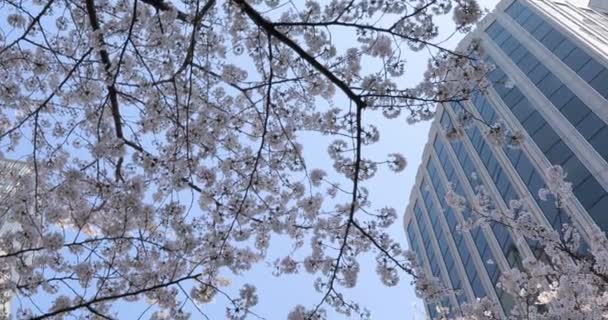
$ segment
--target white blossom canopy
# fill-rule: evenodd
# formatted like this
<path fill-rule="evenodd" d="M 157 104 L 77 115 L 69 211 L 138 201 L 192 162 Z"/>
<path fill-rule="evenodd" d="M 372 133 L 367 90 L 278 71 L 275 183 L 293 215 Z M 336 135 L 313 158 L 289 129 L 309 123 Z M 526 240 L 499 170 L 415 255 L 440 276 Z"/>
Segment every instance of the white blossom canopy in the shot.
<path fill-rule="evenodd" d="M 0 292 L 16 300 L 17 319 L 40 319 L 69 316 L 105 319 L 120 317 L 114 304 L 149 303 L 153 319 L 203 317 L 202 305 L 223 294 L 221 272 L 240 273 L 263 261 L 273 237 L 281 234 L 293 240 L 293 251 L 275 264 L 277 275 L 306 271 L 319 277 L 313 286 L 324 294 L 318 305 L 294 307 L 289 319 L 322 318 L 326 306 L 354 317 L 366 318 L 366 310 L 340 293 L 340 289 L 356 286 L 361 254 L 374 251 L 381 282 L 395 286 L 401 272 L 413 273 L 404 248 L 384 231 L 397 219 L 397 211 L 370 203 L 365 183 L 383 164 L 396 172 L 405 169 L 406 159 L 395 152 L 384 159 L 367 159 L 363 147 L 379 141 L 378 128 L 363 122 L 366 114 L 381 113 L 387 118 L 407 118 L 409 123 L 432 118 L 435 102 L 464 100 L 472 89 L 482 84 L 486 68 L 463 53 L 444 48 L 438 38 L 436 16 L 452 14 L 456 32 L 469 30 L 482 14 L 475 0 L 334 0 L 325 2 L 264 0 L 38 0 L 24 1 L 0 0 L 0 151 L 8 158 L 18 150 L 27 150 L 30 174 L 19 179 L 19 191 L 3 198 L 3 222 L 19 226 L 0 235 L 0 266 L 7 277 L 0 285 Z M 318 133 L 331 139 L 326 148 L 333 162 L 325 168 L 309 168 L 303 156 L 301 136 Z M 226 316 L 231 319 L 255 318 L 256 286 L 244 285 L 238 297 L 227 297 Z M 429 51 L 429 69 L 416 87 L 402 87 L 408 51 Z M 337 44 L 332 33 L 344 28 L 351 36 L 346 47 Z M 42 294 L 53 302 L 48 306 L 35 304 Z"/>

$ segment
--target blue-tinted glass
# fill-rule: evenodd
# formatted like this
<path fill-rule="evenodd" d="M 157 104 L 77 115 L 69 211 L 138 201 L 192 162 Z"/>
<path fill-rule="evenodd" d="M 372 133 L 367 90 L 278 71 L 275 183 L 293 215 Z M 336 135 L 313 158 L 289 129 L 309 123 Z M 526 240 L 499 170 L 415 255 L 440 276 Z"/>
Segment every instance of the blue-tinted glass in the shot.
<path fill-rule="evenodd" d="M 584 104 L 578 97 L 575 96 L 565 104 L 560 111 L 562 112 L 564 116 L 568 119 L 569 122 L 575 126 L 577 126 L 582 119 L 586 116 L 589 111 L 587 107 Z"/>
<path fill-rule="evenodd" d="M 578 71 L 578 75 L 587 82 L 589 82 L 593 79 L 601 72 L 606 69 L 602 65 L 593 59 L 591 59 Z"/>
<path fill-rule="evenodd" d="M 590 83 L 591 87 L 592 87 L 605 98 L 608 97 L 608 70 L 606 69 L 605 69 L 593 79 Z"/>
<path fill-rule="evenodd" d="M 536 171 L 533 171 L 533 173 L 529 182 L 527 186 L 529 191 L 531 192 L 534 197 L 536 197 L 539 189 L 545 186 L 544 180 L 542 178 Z"/>
<path fill-rule="evenodd" d="M 565 39 L 557 46 L 553 52 L 558 58 L 563 59 L 569 55 L 572 50 L 576 47 L 570 40 L 566 39 Z"/>
<path fill-rule="evenodd" d="M 511 36 L 509 36 L 500 46 L 505 52 L 508 55 L 518 47 L 519 42 Z"/>
<path fill-rule="evenodd" d="M 561 85 L 562 87 L 562 82 L 556 77 L 552 74 L 550 72 L 538 85 L 538 87 L 544 95 L 548 97 L 556 91 Z"/>
<path fill-rule="evenodd" d="M 510 56 L 512 60 L 517 65 L 528 51 L 527 49 L 520 45 L 510 54 Z"/>
<path fill-rule="evenodd" d="M 485 252 L 487 248 L 487 242 L 483 233 L 484 232 L 479 232 L 475 238 L 474 240 L 480 254 L 481 255 L 485 254 Z"/>
<path fill-rule="evenodd" d="M 533 67 L 534 69 L 538 63 L 538 61 L 532 54 L 528 52 L 523 57 L 518 65 L 518 67 L 522 70 L 524 74 L 527 74 L 532 71 Z"/>
<path fill-rule="evenodd" d="M 588 112 L 587 116 L 576 126 L 581 134 L 588 140 L 596 133 L 605 126 L 604 122 L 593 112 Z"/>
<path fill-rule="evenodd" d="M 486 29 L 486 33 L 493 39 L 503 30 L 501 26 L 498 23 L 494 22 Z"/>
<path fill-rule="evenodd" d="M 527 119 L 534 111 L 534 110 L 530 105 L 529 100 L 525 99 L 524 97 L 521 101 L 514 106 L 509 106 L 511 109 L 513 113 L 518 120 L 523 121 Z"/>
<path fill-rule="evenodd" d="M 549 71 L 544 65 L 540 64 L 538 64 L 528 75 L 529 79 L 535 84 L 538 84 L 542 79 L 546 77 L 549 72 Z"/>
<path fill-rule="evenodd" d="M 514 105 L 518 103 L 522 98 L 523 100 L 523 96 L 520 90 L 514 88 L 507 94 L 505 95 L 503 99 L 505 103 L 506 104 L 510 106 L 510 105 Z"/>
<path fill-rule="evenodd" d="M 572 153 L 568 147 L 561 141 L 552 146 L 546 153 L 546 157 L 550 160 L 552 164 L 563 165 L 572 155 Z"/>
<path fill-rule="evenodd" d="M 532 13 L 530 10 L 522 10 L 520 14 L 514 18 L 519 24 L 523 23 L 529 18 Z"/>
<path fill-rule="evenodd" d="M 529 32 L 532 32 L 538 28 L 543 21 L 539 16 L 535 15 L 529 17 L 525 23 L 521 26 Z"/>
<path fill-rule="evenodd" d="M 503 29 L 500 33 L 498 33 L 496 37 L 494 39 L 495 43 L 500 46 L 501 44 L 507 40 L 510 36 L 510 34 Z M 502 26 L 501 27 L 502 29 Z"/>
<path fill-rule="evenodd" d="M 574 97 L 574 95 L 571 90 L 569 90 L 566 86 L 562 85 L 554 92 L 548 98 L 551 102 L 556 108 L 560 109 Z"/>
<path fill-rule="evenodd" d="M 596 203 L 589 211 L 589 213 L 593 219 L 596 224 L 603 230 L 608 230 L 608 195 L 604 194 L 601 200 Z"/>
<path fill-rule="evenodd" d="M 510 185 L 510 183 L 508 180 L 508 179 L 505 174 L 501 171 L 497 178 L 496 183 L 497 188 L 500 194 L 502 195 L 506 194 L 506 192 Z"/>
<path fill-rule="evenodd" d="M 578 199 L 585 208 L 591 208 L 605 193 L 602 187 L 593 176 L 589 176 L 586 180 L 582 182 L 579 186 L 574 188 L 574 192 Z"/>
<path fill-rule="evenodd" d="M 555 205 L 554 200 L 553 202 L 551 198 L 546 201 L 542 201 L 538 202 L 539 206 L 541 209 L 543 213 L 549 222 L 555 221 L 555 218 L 558 214 L 558 210 Z M 554 228 L 558 230 L 560 229 L 559 225 L 555 228 L 556 226 L 552 224 Z"/>
<path fill-rule="evenodd" d="M 515 17 L 519 15 L 525 8 L 519 1 L 515 1 L 504 11 L 512 17 Z"/>
<path fill-rule="evenodd" d="M 545 36 L 541 41 L 541 43 L 545 45 L 545 47 L 551 51 L 564 40 L 564 37 L 558 32 L 551 32 Z"/>
<path fill-rule="evenodd" d="M 534 111 L 522 124 L 527 131 L 532 135 L 546 122 L 543 118 L 538 112 Z"/>
<path fill-rule="evenodd" d="M 546 22 L 544 22 L 531 34 L 538 40 L 540 40 L 549 33 L 552 29 Z"/>
<path fill-rule="evenodd" d="M 485 297 L 485 291 L 481 282 L 481 280 L 476 277 L 472 284 L 472 288 L 474 293 L 476 297 L 481 298 Z"/>
<path fill-rule="evenodd" d="M 495 224 L 495 226 L 493 226 L 494 233 L 496 237 L 496 239 L 501 247 L 501 249 L 510 237 L 507 228 L 499 224 Z"/>
<path fill-rule="evenodd" d="M 555 132 L 549 125 L 545 123 L 538 131 L 533 134 L 533 138 L 536 143 L 543 153 L 545 152 L 557 142 L 560 138 Z"/>
<path fill-rule="evenodd" d="M 516 166 L 516 170 L 524 183 L 528 183 L 531 177 L 534 170 L 534 169 L 530 161 L 527 157 L 523 156 L 522 156 Z"/>
<path fill-rule="evenodd" d="M 578 48 L 576 48 L 563 60 L 565 64 L 567 64 L 570 68 L 576 72 L 590 59 L 589 55 L 587 54 L 582 50 Z"/>
<path fill-rule="evenodd" d="M 585 179 L 589 176 L 589 172 L 583 165 L 577 157 L 570 157 L 563 165 L 564 170 L 568 173 L 567 180 L 572 183 L 573 187 L 576 188 Z"/>
<path fill-rule="evenodd" d="M 604 126 L 601 131 L 597 133 L 589 140 L 590 144 L 594 147 L 603 158 L 606 159 L 608 158 L 608 127 Z"/>

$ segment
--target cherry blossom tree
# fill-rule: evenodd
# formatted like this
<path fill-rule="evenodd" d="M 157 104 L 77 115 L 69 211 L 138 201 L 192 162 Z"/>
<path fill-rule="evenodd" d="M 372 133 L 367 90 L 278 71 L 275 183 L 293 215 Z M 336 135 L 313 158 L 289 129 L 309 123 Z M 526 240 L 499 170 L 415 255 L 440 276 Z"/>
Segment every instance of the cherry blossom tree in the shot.
<path fill-rule="evenodd" d="M 367 310 L 344 294 L 342 289 L 356 286 L 363 254 L 374 253 L 381 283 L 394 286 L 404 272 L 414 275 L 422 292 L 432 281 L 412 270 L 411 255 L 385 231 L 398 217 L 396 210 L 371 203 L 365 183 L 382 165 L 399 172 L 407 165 L 404 156 L 394 152 L 379 160 L 366 156 L 365 148 L 379 141 L 379 129 L 366 118 L 375 112 L 412 123 L 433 118 L 435 103 L 466 100 L 472 90 L 484 86 L 487 67 L 466 53 L 443 47 L 436 21 L 439 16 L 452 17 L 455 32 L 468 32 L 482 14 L 476 0 L 334 0 L 330 1 L 228 0 L 41 0 L 0 2 L 0 150 L 5 158 L 25 149 L 30 175 L 18 177 L 18 188 L 2 197 L 3 222 L 17 225 L 0 236 L 0 266 L 7 277 L 0 283 L 0 292 L 16 301 L 15 317 L 22 319 L 76 317 L 100 319 L 120 318 L 118 305 L 147 304 L 152 319 L 205 318 L 204 305 L 217 296 L 224 297 L 228 319 L 255 318 L 258 294 L 255 283 L 244 285 L 235 297 L 222 290 L 222 273 L 239 274 L 266 260 L 269 246 L 279 236 L 291 238 L 293 250 L 273 264 L 276 276 L 305 272 L 317 276 L 313 286 L 323 295 L 317 305 L 295 306 L 288 319 L 322 319 L 329 308 L 353 317 L 367 318 Z M 303 135 L 321 135 L 332 162 L 325 168 L 311 168 L 303 155 Z M 422 81 L 415 86 L 404 86 L 406 59 L 410 52 L 428 52 L 429 65 Z M 349 34 L 348 42 L 338 43 L 337 35 Z M 40 303 L 42 295 L 52 303 Z"/>

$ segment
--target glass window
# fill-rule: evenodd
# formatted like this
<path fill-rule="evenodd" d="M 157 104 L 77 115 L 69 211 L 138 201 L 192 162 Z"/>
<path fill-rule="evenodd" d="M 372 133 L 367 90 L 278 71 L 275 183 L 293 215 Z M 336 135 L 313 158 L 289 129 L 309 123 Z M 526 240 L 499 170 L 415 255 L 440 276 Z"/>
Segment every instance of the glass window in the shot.
<path fill-rule="evenodd" d="M 574 97 L 574 95 L 571 90 L 569 90 L 565 85 L 561 85 L 556 91 L 551 94 L 548 98 L 556 108 L 560 109 Z"/>
<path fill-rule="evenodd" d="M 523 182 L 526 184 L 528 183 L 531 177 L 534 170 L 534 169 L 531 162 L 530 161 L 526 156 L 522 156 L 520 160 L 517 164 L 516 166 L 516 170 L 520 176 Z"/>
<path fill-rule="evenodd" d="M 608 230 L 608 195 L 604 194 L 600 201 L 597 202 L 589 211 L 589 213 L 596 224 L 603 230 Z"/>
<path fill-rule="evenodd" d="M 529 191 L 531 192 L 533 197 L 537 198 L 538 190 L 543 187 L 545 186 L 544 180 L 542 178 L 536 171 L 533 171 L 533 173 L 527 186 Z"/>
<path fill-rule="evenodd" d="M 540 26 L 543 21 L 539 16 L 535 15 L 534 15 L 530 17 L 529 17 L 525 23 L 521 26 L 525 29 L 530 33 L 534 31 Z"/>
<path fill-rule="evenodd" d="M 510 54 L 510 56 L 512 60 L 515 64 L 519 64 L 519 63 L 528 51 L 526 48 L 520 45 Z"/>
<path fill-rule="evenodd" d="M 549 72 L 549 70 L 543 65 L 539 63 L 528 75 L 529 78 L 534 84 L 538 84 L 542 79 L 546 77 Z"/>
<path fill-rule="evenodd" d="M 504 244 L 510 236 L 506 228 L 506 227 L 503 226 L 499 224 L 495 224 L 493 227 L 494 233 L 496 237 L 496 239 L 501 247 L 502 248 Z"/>
<path fill-rule="evenodd" d="M 589 176 L 589 172 L 583 165 L 578 158 L 573 156 L 568 159 L 563 165 L 564 170 L 568 173 L 567 180 L 572 183 L 573 187 L 575 188 L 585 179 Z"/>
<path fill-rule="evenodd" d="M 503 28 L 501 32 L 497 34 L 497 35 L 494 39 L 495 43 L 499 46 L 501 46 L 503 42 L 505 42 L 510 35 L 507 31 Z M 502 29 L 502 26 L 501 27 Z"/>
<path fill-rule="evenodd" d="M 553 74 L 549 73 L 538 85 L 538 87 L 544 95 L 548 97 L 556 91 L 561 86 L 563 87 L 561 81 L 556 77 Z M 561 88 L 564 89 L 566 88 Z"/>
<path fill-rule="evenodd" d="M 508 179 L 505 174 L 501 171 L 496 181 L 495 180 L 497 188 L 500 194 L 503 195 L 505 194 L 510 185 L 510 183 Z"/>
<path fill-rule="evenodd" d="M 593 112 L 588 112 L 586 117 L 576 126 L 581 134 L 588 140 L 596 133 L 605 126 L 604 122 Z"/>
<path fill-rule="evenodd" d="M 543 43 L 547 49 L 551 51 L 561 43 L 561 41 L 565 38 L 558 32 L 551 32 L 545 36 L 541 41 L 542 45 Z"/>
<path fill-rule="evenodd" d="M 604 126 L 601 130 L 592 137 L 589 142 L 598 152 L 604 159 L 608 159 L 608 127 Z"/>
<path fill-rule="evenodd" d="M 545 124 L 545 120 L 544 119 L 538 112 L 534 111 L 522 124 L 531 136 L 532 135 L 543 125 Z"/>
<path fill-rule="evenodd" d="M 552 164 L 562 165 L 572 156 L 572 152 L 570 150 L 563 141 L 559 141 L 559 142 L 553 145 L 545 154 Z"/>
<path fill-rule="evenodd" d="M 522 11 L 519 15 L 515 17 L 515 20 L 520 24 L 525 23 L 528 18 L 532 15 L 532 13 L 531 11 L 526 9 L 527 10 L 522 10 Z"/>
<path fill-rule="evenodd" d="M 568 65 L 570 68 L 576 72 L 585 64 L 591 59 L 584 51 L 579 48 L 575 48 L 565 59 L 563 59 L 564 63 Z"/>
<path fill-rule="evenodd" d="M 591 208 L 605 193 L 603 188 L 597 181 L 594 177 L 590 175 L 590 176 L 577 187 L 574 188 L 574 192 L 581 203 L 585 208 Z"/>
<path fill-rule="evenodd" d="M 543 153 L 545 152 L 557 142 L 560 138 L 550 126 L 546 122 L 538 131 L 533 134 L 533 138 L 536 143 Z"/>
<path fill-rule="evenodd" d="M 546 22 L 544 22 L 531 34 L 538 40 L 540 40 L 548 34 L 552 29 Z"/>
<path fill-rule="evenodd" d="M 477 233 L 474 240 L 479 252 L 480 256 L 482 256 L 484 255 L 487 248 L 487 242 L 483 233 L 481 231 Z"/>
<path fill-rule="evenodd" d="M 570 40 L 566 39 L 565 39 L 557 46 L 553 52 L 558 58 L 563 59 L 569 55 L 572 50 L 576 47 Z"/>
<path fill-rule="evenodd" d="M 482 298 L 486 296 L 485 291 L 482 284 L 480 279 L 479 279 L 476 274 L 475 277 L 473 281 L 471 281 L 472 283 L 472 288 L 474 293 L 477 298 Z"/>
<path fill-rule="evenodd" d="M 530 105 L 529 101 L 528 99 L 524 97 L 523 99 L 518 102 L 515 106 L 512 106 L 508 105 L 508 107 L 512 109 L 511 110 L 517 119 L 521 121 L 525 121 L 534 111 L 534 110 Z"/>
<path fill-rule="evenodd" d="M 532 54 L 528 52 L 529 53 L 525 54 L 518 65 L 519 68 L 526 74 L 530 72 L 538 63 L 538 61 Z"/>
<path fill-rule="evenodd" d="M 496 22 L 493 22 L 485 31 L 490 37 L 490 38 L 494 39 L 495 36 L 499 34 L 498 33 L 502 31 L 502 29 L 500 25 Z"/>
<path fill-rule="evenodd" d="M 565 104 L 560 111 L 561 111 L 563 115 L 567 118 L 570 123 L 576 127 L 579 123 L 586 116 L 589 111 L 584 104 L 578 97 L 575 96 Z"/>
<path fill-rule="evenodd" d="M 597 75 L 590 83 L 591 87 L 592 87 L 605 98 L 608 97 L 608 70 L 606 69 L 605 69 Z"/>
<path fill-rule="evenodd" d="M 542 201 L 538 202 L 538 204 L 547 220 L 551 223 L 557 219 L 554 218 L 556 218 L 558 214 L 558 210 L 555 205 L 554 199 L 551 195 L 551 198 L 546 201 Z M 561 224 L 556 226 L 557 225 L 553 224 L 552 225 L 556 230 L 560 230 L 561 228 Z"/>
<path fill-rule="evenodd" d="M 519 1 L 515 1 L 504 11 L 507 13 L 512 17 L 517 17 L 522 11 L 526 9 Z"/>
<path fill-rule="evenodd" d="M 513 88 L 509 93 L 504 96 L 503 100 L 507 105 L 511 106 L 517 104 L 523 97 L 523 96 L 520 90 Z"/>
<path fill-rule="evenodd" d="M 511 36 L 509 36 L 500 46 L 503 51 L 508 55 L 518 48 L 519 42 Z"/>
<path fill-rule="evenodd" d="M 605 70 L 605 68 L 599 63 L 593 59 L 591 59 L 578 71 L 578 75 L 587 82 L 588 82 L 595 78 L 601 71 Z"/>

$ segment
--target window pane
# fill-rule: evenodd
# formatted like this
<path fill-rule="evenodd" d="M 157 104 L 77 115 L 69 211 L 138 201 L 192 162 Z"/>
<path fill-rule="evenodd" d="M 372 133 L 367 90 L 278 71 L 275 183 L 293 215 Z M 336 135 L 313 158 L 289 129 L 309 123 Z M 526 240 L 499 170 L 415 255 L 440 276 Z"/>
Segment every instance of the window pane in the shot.
<path fill-rule="evenodd" d="M 550 160 L 551 164 L 562 165 L 573 155 L 570 150 L 562 140 L 554 145 L 546 152 L 546 157 Z"/>
<path fill-rule="evenodd" d="M 608 127 L 604 126 L 600 132 L 596 133 L 594 137 L 590 140 L 590 143 L 604 159 L 608 159 Z"/>
<path fill-rule="evenodd" d="M 557 46 L 553 52 L 555 55 L 561 59 L 563 59 L 569 55 L 572 50 L 576 47 L 570 40 L 566 39 L 565 39 Z"/>
<path fill-rule="evenodd" d="M 521 60 L 519 64 L 518 65 L 521 70 L 526 74 L 530 72 L 538 63 L 538 60 L 534 57 L 533 57 L 531 53 L 528 52 Z"/>
<path fill-rule="evenodd" d="M 583 165 L 577 157 L 570 157 L 563 166 L 564 169 L 567 174 L 567 181 L 572 182 L 573 188 L 577 188 L 580 183 L 589 176 L 589 172 Z"/>
<path fill-rule="evenodd" d="M 599 93 L 604 97 L 608 97 L 608 70 L 605 69 L 599 74 L 592 80 L 591 79 L 590 85 Z"/>
<path fill-rule="evenodd" d="M 593 112 L 588 112 L 587 116 L 576 126 L 581 134 L 588 140 L 596 133 L 605 126 L 604 122 Z"/>
<path fill-rule="evenodd" d="M 603 230 L 608 230 L 608 195 L 604 195 L 602 199 L 593 206 L 589 211 L 589 213 L 598 226 Z"/>
<path fill-rule="evenodd" d="M 566 86 L 562 85 L 552 94 L 548 97 L 549 99 L 556 108 L 560 109 L 574 97 L 574 95 Z"/>
<path fill-rule="evenodd" d="M 562 35 L 558 32 L 550 32 L 548 35 L 543 38 L 541 42 L 545 45 L 545 47 L 551 51 L 564 39 Z"/>
<path fill-rule="evenodd" d="M 534 111 L 522 124 L 527 131 L 532 134 L 538 130 L 545 122 L 544 118 L 542 118 L 538 112 Z"/>
<path fill-rule="evenodd" d="M 549 72 L 549 71 L 544 65 L 540 64 L 538 64 L 528 75 L 529 78 L 533 83 L 538 84 L 541 80 L 545 78 Z"/>
<path fill-rule="evenodd" d="M 518 64 L 526 53 L 528 53 L 528 50 L 522 46 L 520 44 L 510 55 L 510 56 L 514 63 Z"/>
<path fill-rule="evenodd" d="M 590 59 L 578 72 L 579 76 L 587 82 L 588 82 L 595 78 L 600 72 L 604 70 L 604 67 L 596 61 L 594 59 Z"/>
<path fill-rule="evenodd" d="M 554 76 L 553 74 L 549 73 L 539 84 L 538 86 L 541 91 L 544 95 L 548 97 L 558 89 L 562 85 L 561 81 Z"/>
<path fill-rule="evenodd" d="M 590 208 L 605 194 L 602 187 L 593 176 L 589 176 L 584 182 L 579 185 L 580 186 L 573 191 L 581 203 L 585 208 Z"/>
<path fill-rule="evenodd" d="M 521 26 L 529 32 L 533 32 L 536 28 L 540 26 L 540 25 L 543 21 L 541 18 L 536 15 L 534 15 L 527 19 L 527 21 Z"/>
<path fill-rule="evenodd" d="M 531 34 L 538 40 L 540 40 L 552 30 L 552 28 L 545 22 L 544 22 Z"/>
<path fill-rule="evenodd" d="M 581 112 L 583 107 L 587 108 L 582 101 L 576 96 L 569 101 L 565 104 L 561 110 L 563 114 L 568 120 L 572 125 L 577 126 L 580 121 L 587 115 L 588 109 L 587 112 Z"/>
<path fill-rule="evenodd" d="M 533 134 L 533 138 L 536 143 L 543 153 L 545 152 L 557 142 L 560 138 L 555 132 L 549 125 L 545 123 L 537 132 Z"/>
<path fill-rule="evenodd" d="M 518 103 L 514 106 L 509 106 L 512 110 L 513 113 L 518 120 L 523 121 L 527 119 L 534 111 L 534 110 L 530 105 L 529 101 L 525 98 Z"/>
<path fill-rule="evenodd" d="M 589 55 L 588 55 L 582 50 L 578 48 L 575 48 L 563 61 L 571 68 L 576 72 L 577 71 L 590 59 Z"/>

